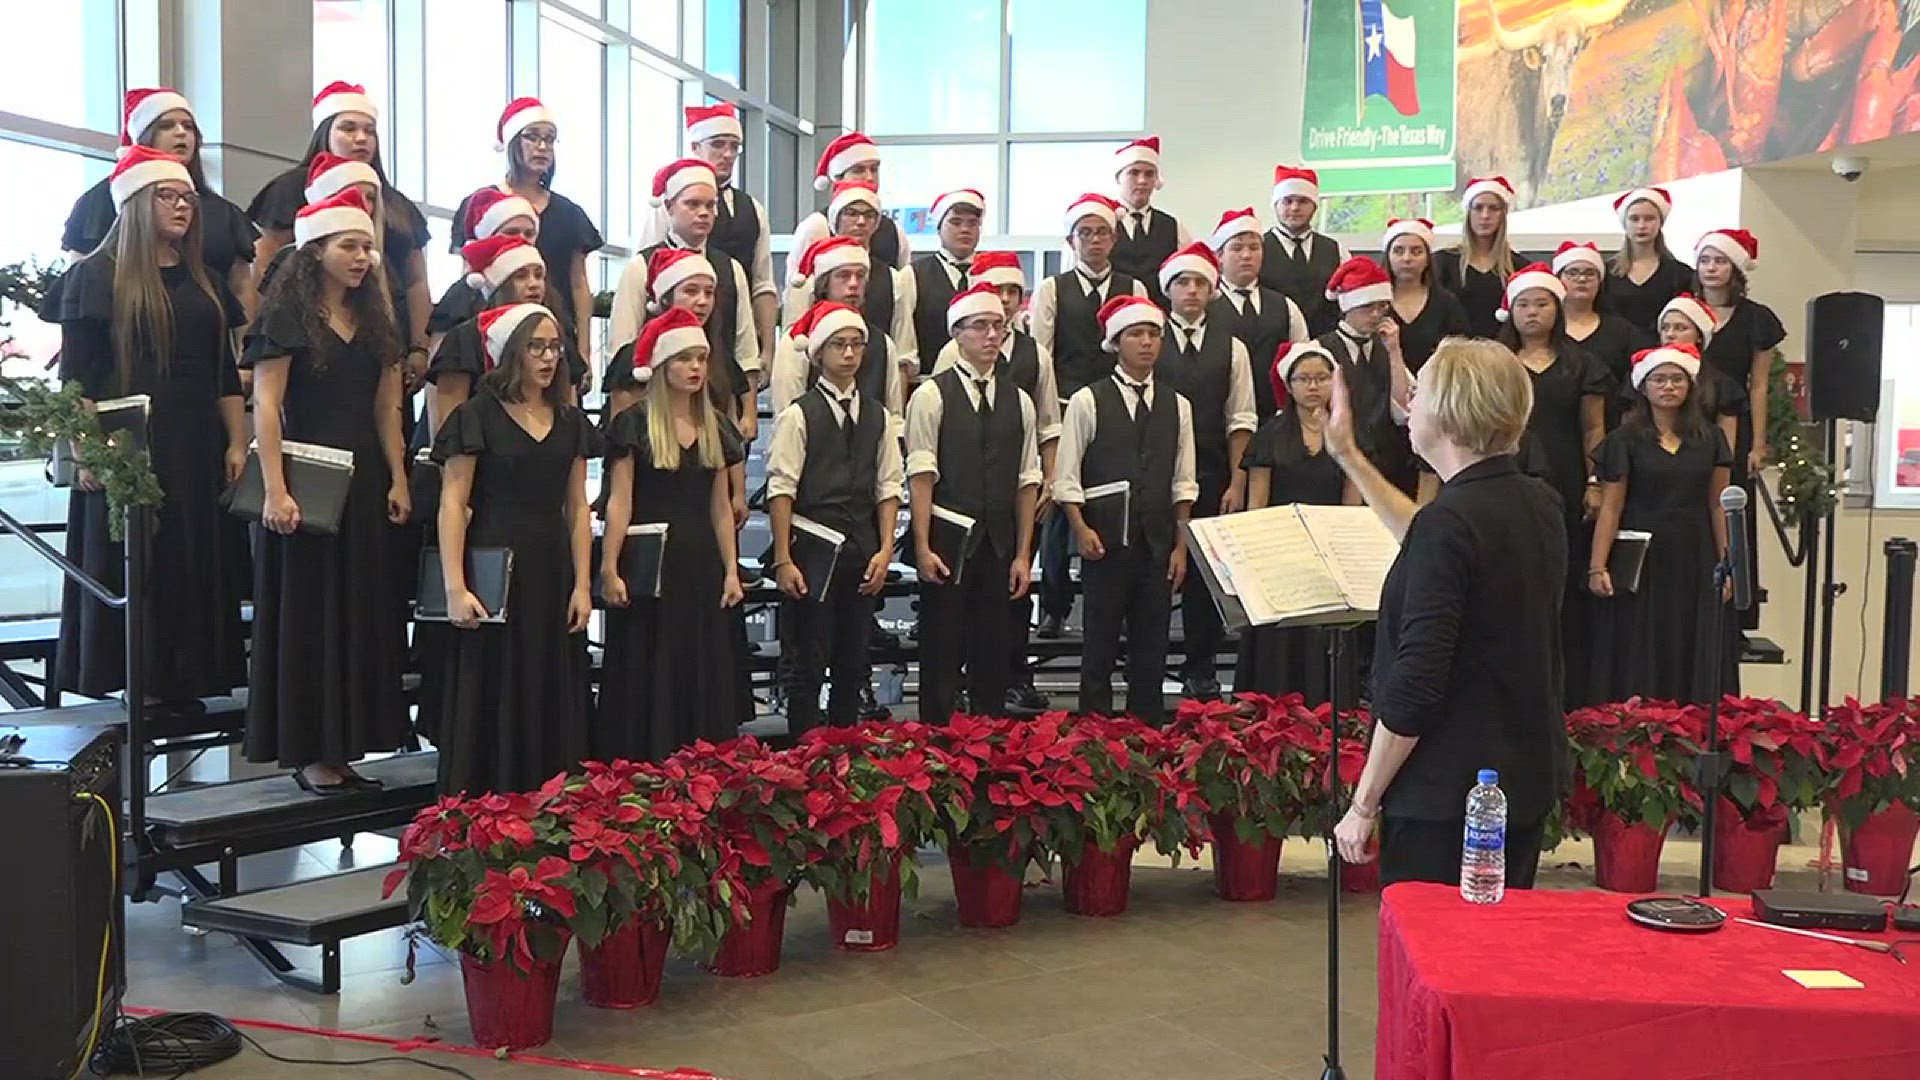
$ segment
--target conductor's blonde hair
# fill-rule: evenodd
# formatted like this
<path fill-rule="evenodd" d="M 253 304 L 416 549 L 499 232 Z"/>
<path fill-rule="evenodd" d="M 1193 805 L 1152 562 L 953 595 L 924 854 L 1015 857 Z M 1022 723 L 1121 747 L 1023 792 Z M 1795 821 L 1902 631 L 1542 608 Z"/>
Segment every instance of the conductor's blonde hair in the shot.
<path fill-rule="evenodd" d="M 1514 453 L 1528 421 L 1534 401 L 1530 373 L 1509 348 L 1497 342 L 1480 338 L 1450 337 L 1443 340 L 1419 373 L 1418 394 L 1439 435 L 1463 449 L 1480 457 Z"/>

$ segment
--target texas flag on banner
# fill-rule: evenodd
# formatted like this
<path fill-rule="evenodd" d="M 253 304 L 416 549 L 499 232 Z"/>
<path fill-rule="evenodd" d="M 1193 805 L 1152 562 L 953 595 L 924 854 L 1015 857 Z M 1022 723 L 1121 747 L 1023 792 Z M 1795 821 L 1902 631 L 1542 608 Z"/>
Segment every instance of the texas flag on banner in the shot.
<path fill-rule="evenodd" d="M 1384 0 L 1358 0 L 1360 14 L 1361 86 L 1362 100 L 1371 96 L 1384 97 L 1393 108 L 1403 116 L 1413 116 L 1420 112 L 1416 79 L 1416 33 L 1414 19 L 1398 16 L 1386 9 Z"/>

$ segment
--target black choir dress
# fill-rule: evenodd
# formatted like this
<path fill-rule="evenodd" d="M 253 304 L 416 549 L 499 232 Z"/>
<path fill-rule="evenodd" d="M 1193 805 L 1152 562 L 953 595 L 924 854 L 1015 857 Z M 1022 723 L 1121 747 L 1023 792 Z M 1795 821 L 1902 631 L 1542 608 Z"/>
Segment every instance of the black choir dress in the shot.
<path fill-rule="evenodd" d="M 1396 308 L 1391 315 L 1399 325 L 1402 355 L 1409 371 L 1417 374 L 1444 338 L 1468 334 L 1470 329 L 1465 308 L 1452 292 L 1436 284 L 1429 286 L 1428 297 L 1420 312 L 1410 320 L 1402 318 Z"/>
<path fill-rule="evenodd" d="M 547 206 L 539 212 L 538 230 L 535 243 L 547 268 L 548 283 L 547 306 L 554 311 L 569 340 L 573 338 L 574 321 L 571 271 L 574 259 L 581 254 L 590 254 L 600 249 L 606 242 L 585 210 L 563 195 L 549 190 Z M 466 227 L 469 196 L 462 200 L 453 217 L 451 247 L 453 254 L 459 254 L 463 245 L 471 238 Z M 454 294 L 467 290 L 463 283 L 456 283 L 441 300 L 462 299 Z"/>
<path fill-rule="evenodd" d="M 469 389 L 470 397 L 478 392 L 478 380 L 490 367 L 478 322 L 470 318 L 450 327 L 433 354 L 426 378 L 428 382 L 435 382 L 444 375 L 467 375 L 473 382 Z M 570 385 L 578 385 L 588 372 L 587 362 L 579 353 L 570 336 L 562 332 L 561 339 Z"/>
<path fill-rule="evenodd" d="M 1493 271 L 1483 271 L 1470 266 L 1466 267 L 1464 285 L 1460 276 L 1462 252 L 1454 248 L 1433 252 L 1431 259 L 1431 277 L 1434 282 L 1455 295 L 1465 311 L 1468 331 L 1473 337 L 1494 338 L 1502 325 L 1497 316 L 1505 290 L 1505 277 Z M 1514 263 L 1516 268 L 1526 264 L 1525 258 L 1515 252 Z"/>
<path fill-rule="evenodd" d="M 599 436 L 582 410 L 569 406 L 556 410 L 548 435 L 537 440 L 516 422 L 492 393 L 482 392 L 452 411 L 434 442 L 433 457 L 443 464 L 463 454 L 476 458 L 466 539 L 468 550 L 505 547 L 514 553 L 504 622 L 451 631 L 444 706 L 439 723 L 439 787 L 442 794 L 528 791 L 559 773 L 576 769 L 588 755 L 591 703 L 585 633 L 566 633 L 568 608 L 575 581 L 567 505 L 575 463 L 600 452 Z"/>
<path fill-rule="evenodd" d="M 163 492 L 149 546 L 146 697 L 170 703 L 229 693 L 246 679 L 240 592 L 232 567 L 245 564 L 245 534 L 220 506 L 227 435 L 219 407 L 220 398 L 241 395 L 230 330 L 244 324 L 244 313 L 220 276 L 209 274 L 216 297 L 207 296 L 184 265 L 160 270 L 174 319 L 167 370 L 158 371 L 151 356 L 137 358 L 129 380 L 120 378 L 112 337 L 113 268 L 109 260 L 101 256 L 77 263 L 55 282 L 43 303 L 43 316 L 62 325 L 60 376 L 95 401 L 137 394 L 150 396 L 147 444 L 153 470 Z M 98 698 L 125 688 L 125 619 L 67 580 L 63 591 L 60 635 L 53 682 L 62 689 Z M 106 494 L 75 489 L 70 493 L 66 540 L 67 558 L 117 593 L 124 589 L 124 547 L 111 539 Z"/>
<path fill-rule="evenodd" d="M 1658 336 L 1644 330 L 1620 316 L 1602 312 L 1598 326 L 1585 338 L 1568 337 L 1601 362 L 1609 374 L 1613 390 L 1606 397 L 1606 428 L 1610 431 L 1617 427 L 1629 402 L 1626 391 L 1631 387 L 1630 372 L 1632 357 L 1636 352 L 1658 345 Z"/>
<path fill-rule="evenodd" d="M 1589 703 L 1578 658 L 1585 656 L 1592 619 L 1586 610 L 1585 572 L 1591 541 L 1591 524 L 1585 520 L 1584 496 L 1589 473 L 1581 415 L 1584 400 L 1590 396 L 1608 397 L 1613 391 L 1612 379 L 1601 362 L 1579 345 L 1568 344 L 1553 364 L 1541 372 L 1531 372 L 1535 400 L 1527 430 L 1549 470 L 1546 479 L 1562 500 L 1568 545 L 1567 577 L 1562 608 L 1563 654 L 1569 658 L 1564 697 L 1569 707 Z"/>
<path fill-rule="evenodd" d="M 370 753 L 397 749 L 409 736 L 408 714 L 401 683 L 405 655 L 404 602 L 393 592 L 404 574 L 395 567 L 398 541 L 385 509 L 390 476 L 376 424 L 375 405 L 379 383 L 393 358 L 376 355 L 363 333 L 344 343 L 324 322 L 318 331 L 329 339 L 323 349 L 315 349 L 298 310 L 271 306 L 261 310 L 247 336 L 243 366 L 291 357 L 283 411 L 283 439 L 352 450 L 354 467 L 340 530 L 332 536 L 302 530 L 289 536 L 257 528 L 250 698 L 244 750 L 248 760 L 290 767 L 351 762 Z"/>
<path fill-rule="evenodd" d="M 1278 695 L 1300 692 L 1311 707 L 1328 701 L 1326 631 L 1319 627 L 1255 627 L 1242 634 L 1233 686 L 1236 693 L 1254 692 Z M 1343 500 L 1346 476 L 1327 452 L 1306 455 L 1303 448 L 1294 448 L 1304 456 L 1290 465 L 1276 465 L 1283 433 L 1282 416 L 1269 418 L 1249 443 L 1242 460 L 1243 468 L 1268 467 L 1272 472 L 1267 506 L 1291 504 L 1340 505 Z"/>
<path fill-rule="evenodd" d="M 1770 307 L 1743 297 L 1730 309 L 1702 355 L 1706 364 L 1740 387 L 1742 403 L 1732 450 L 1731 483 L 1747 489 L 1750 506 L 1757 506 L 1748 461 L 1755 439 L 1751 414 L 1750 376 L 1753 354 L 1776 349 L 1786 336 L 1785 328 Z M 1757 590 L 1761 584 L 1757 542 L 1759 515 L 1750 513 L 1747 518 L 1749 579 Z M 1750 630 L 1758 627 L 1758 603 L 1739 616 L 1743 626 Z"/>
<path fill-rule="evenodd" d="M 202 259 L 210 272 L 224 279 L 235 264 L 252 263 L 259 231 L 238 206 L 214 192 L 200 192 L 198 208 L 202 237 Z M 118 217 L 118 209 L 112 198 L 109 181 L 103 179 L 85 192 L 75 203 L 64 226 L 61 243 L 63 250 L 89 254 L 103 241 Z"/>
<path fill-rule="evenodd" d="M 1617 315 L 1647 332 L 1657 334 L 1659 313 L 1673 297 L 1690 289 L 1694 274 L 1693 269 L 1670 254 L 1661 259 L 1655 271 L 1645 282 L 1637 283 L 1628 278 L 1608 273 L 1602 278 L 1602 291 L 1598 301 L 1600 309 Z"/>
<path fill-rule="evenodd" d="M 1709 627 L 1718 598 L 1712 589 L 1711 570 L 1717 559 L 1710 495 L 1713 470 L 1731 465 L 1732 455 L 1720 430 L 1712 429 L 1709 442 L 1700 441 L 1669 452 L 1660 445 L 1656 433 L 1622 430 L 1610 434 L 1597 451 L 1596 473 L 1604 480 L 1625 480 L 1628 486 L 1620 527 L 1652 533 L 1637 591 L 1593 600 L 1594 634 L 1589 656 L 1591 697 L 1594 702 L 1617 702 L 1635 696 L 1702 704 L 1710 702 L 1713 665 L 1720 664 L 1723 693 L 1739 693 L 1735 649 L 1736 619 L 1729 608 L 1722 618 L 1720 637 L 1709 641 Z"/>
<path fill-rule="evenodd" d="M 381 198 L 385 212 L 382 261 L 396 318 L 401 326 L 403 341 L 411 335 L 406 298 L 407 289 L 412 283 L 405 272 L 408 261 L 415 252 L 423 251 L 430 239 L 427 220 L 412 200 L 388 184 L 382 189 Z M 302 165 L 281 173 L 258 192 L 246 212 L 248 217 L 263 230 L 291 231 L 298 211 L 305 205 L 306 166 Z M 260 282 L 264 294 L 268 281 L 285 255 L 278 253 Z"/>
<path fill-rule="evenodd" d="M 712 487 L 717 470 L 700 465 L 693 449 L 683 451 L 679 469 L 661 469 L 652 462 L 646 408 L 629 408 L 613 421 L 608 436 L 608 458 L 634 457 L 631 524 L 664 523 L 668 525 L 659 597 L 646 596 L 629 582 L 630 606 L 607 609 L 605 653 L 594 748 L 598 759 L 660 760 L 699 739 L 718 741 L 734 737 L 739 727 L 739 680 L 728 612 L 720 604 L 725 571 L 711 516 Z M 744 461 L 744 446 L 725 424 L 720 430 L 727 466 Z"/>

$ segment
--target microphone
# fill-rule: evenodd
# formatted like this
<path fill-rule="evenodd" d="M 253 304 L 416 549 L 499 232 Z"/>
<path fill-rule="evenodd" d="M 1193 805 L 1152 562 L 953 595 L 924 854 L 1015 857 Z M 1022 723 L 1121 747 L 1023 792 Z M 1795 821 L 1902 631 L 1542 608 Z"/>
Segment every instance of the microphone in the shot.
<path fill-rule="evenodd" d="M 1733 585 L 1733 603 L 1736 610 L 1745 611 L 1751 607 L 1751 582 L 1746 523 L 1748 502 L 1748 495 L 1742 487 L 1729 484 L 1721 493 L 1719 499 L 1726 522 L 1728 541 L 1728 557 Z"/>

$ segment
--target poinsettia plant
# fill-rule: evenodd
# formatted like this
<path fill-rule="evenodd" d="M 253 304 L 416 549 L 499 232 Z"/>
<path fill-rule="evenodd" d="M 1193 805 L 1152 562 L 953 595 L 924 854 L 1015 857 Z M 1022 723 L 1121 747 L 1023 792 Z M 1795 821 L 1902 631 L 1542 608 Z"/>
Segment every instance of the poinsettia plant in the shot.
<path fill-rule="evenodd" d="M 1338 820 L 1334 802 L 1327 792 L 1330 756 L 1334 751 L 1332 708 L 1328 703 L 1308 709 L 1303 701 L 1284 705 L 1289 721 L 1296 724 L 1309 759 L 1309 771 L 1301 787 L 1305 798 L 1300 820 L 1300 835 L 1315 838 L 1328 836 Z M 1336 775 L 1341 788 L 1339 806 L 1344 807 L 1348 802 L 1365 766 L 1372 732 L 1372 720 L 1367 710 L 1357 709 L 1340 713 L 1338 730 Z"/>
<path fill-rule="evenodd" d="M 1055 850 L 1051 832 L 1055 811 L 1083 812 L 1093 783 L 1090 766 L 1075 755 L 1076 741 L 1063 733 L 1064 712 L 1052 712 L 1030 721 L 958 715 L 934 730 L 935 747 L 944 754 L 953 776 L 968 785 L 966 804 L 946 808 L 948 843 L 968 846 L 976 859 L 1019 872 L 1032 857 Z"/>
<path fill-rule="evenodd" d="M 806 877 L 834 899 L 863 903 L 871 896 L 875 883 L 897 861 L 904 895 L 916 896 L 917 876 L 911 853 L 922 844 L 945 840 L 943 823 L 965 807 L 972 790 L 950 770 L 947 757 L 935 747 L 931 727 L 915 722 L 867 723 L 845 728 L 817 727 L 803 735 L 794 753 L 812 785 L 806 797 L 810 822 L 821 830 L 827 841 L 821 858 L 807 866 Z"/>
<path fill-rule="evenodd" d="M 1051 730 L 1057 738 L 1052 745 L 1065 751 L 1038 767 L 1043 774 L 1059 774 L 1062 783 L 1085 788 L 1079 806 L 1052 806 L 1046 833 L 1050 847 L 1070 862 L 1077 861 L 1088 844 L 1111 855 L 1124 840 L 1152 841 L 1161 853 L 1177 857 L 1182 846 L 1196 852 L 1206 832 L 1197 783 L 1171 764 L 1167 735 L 1135 719 L 1048 714 L 1030 723 Z"/>
<path fill-rule="evenodd" d="M 1749 828 L 1771 828 L 1784 825 L 1790 812 L 1818 807 L 1825 784 L 1821 744 L 1823 729 L 1820 723 L 1776 700 L 1726 697 L 1719 710 L 1719 738 L 1734 762 L 1722 795 Z M 1699 739 L 1705 744 L 1706 709 L 1690 705 L 1690 720 L 1699 725 Z"/>
<path fill-rule="evenodd" d="M 1220 818 L 1231 820 L 1238 840 L 1249 843 L 1287 836 L 1315 796 L 1313 755 L 1309 748 L 1310 726 L 1292 713 L 1295 708 L 1305 712 L 1303 697 L 1294 693 L 1281 698 L 1244 693 L 1235 701 L 1183 701 L 1168 730 L 1175 769 L 1195 785 L 1206 808 Z"/>
<path fill-rule="evenodd" d="M 1625 822 L 1664 829 L 1670 822 L 1697 823 L 1702 805 L 1692 777 L 1703 734 L 1703 714 L 1673 703 L 1632 698 L 1625 702 L 1577 709 L 1566 716 L 1567 732 L 1574 756 L 1575 786 L 1568 805 L 1567 820 L 1576 831 L 1593 832 L 1599 811 L 1610 812 Z"/>
<path fill-rule="evenodd" d="M 1898 803 L 1920 811 L 1920 703 L 1899 699 L 1867 705 L 1850 698 L 1829 709 L 1822 729 L 1821 747 L 1825 760 L 1825 796 L 1847 830 L 1858 829 L 1869 816 Z"/>
<path fill-rule="evenodd" d="M 726 906 L 734 923 L 744 924 L 747 917 L 746 892 L 776 882 L 789 886 L 797 883 L 808 868 L 823 857 L 827 843 L 822 821 L 807 805 L 811 780 L 792 753 L 775 751 L 750 735 L 714 745 L 702 740 L 672 756 L 666 763 L 671 775 L 683 777 L 692 798 L 710 801 L 716 857 L 712 887 L 716 900 Z"/>

